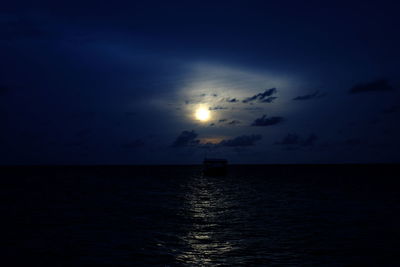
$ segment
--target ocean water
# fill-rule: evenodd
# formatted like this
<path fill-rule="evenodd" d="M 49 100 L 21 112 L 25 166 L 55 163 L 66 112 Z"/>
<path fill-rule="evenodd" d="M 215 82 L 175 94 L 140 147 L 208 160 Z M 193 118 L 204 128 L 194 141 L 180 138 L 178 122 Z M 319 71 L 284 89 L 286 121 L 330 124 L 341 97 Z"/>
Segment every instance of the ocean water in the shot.
<path fill-rule="evenodd" d="M 399 167 L 391 165 L 307 166 L 230 166 L 228 175 L 220 177 L 202 176 L 201 166 L 92 167 L 4 167 L 0 169 L 1 257 L 0 262 L 2 266 L 86 266 L 90 265 L 113 266 L 400 266 L 400 220 Z"/>

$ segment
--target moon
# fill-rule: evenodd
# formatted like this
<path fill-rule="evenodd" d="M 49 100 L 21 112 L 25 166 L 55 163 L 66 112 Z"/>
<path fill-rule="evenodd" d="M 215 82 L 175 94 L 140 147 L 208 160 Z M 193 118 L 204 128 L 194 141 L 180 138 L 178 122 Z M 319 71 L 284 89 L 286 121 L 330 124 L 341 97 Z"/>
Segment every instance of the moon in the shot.
<path fill-rule="evenodd" d="M 208 109 L 201 107 L 196 110 L 195 115 L 196 119 L 201 121 L 204 122 L 208 121 L 210 118 L 210 111 Z"/>

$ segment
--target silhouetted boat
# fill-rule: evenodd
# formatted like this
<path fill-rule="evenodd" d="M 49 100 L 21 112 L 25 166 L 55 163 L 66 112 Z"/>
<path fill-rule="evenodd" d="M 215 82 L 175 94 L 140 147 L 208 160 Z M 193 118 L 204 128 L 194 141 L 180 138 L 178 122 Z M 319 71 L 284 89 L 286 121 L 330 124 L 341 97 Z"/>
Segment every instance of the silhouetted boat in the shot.
<path fill-rule="evenodd" d="M 203 173 L 206 175 L 223 175 L 227 174 L 227 165 L 228 163 L 226 159 L 219 159 L 205 158 L 203 162 Z"/>

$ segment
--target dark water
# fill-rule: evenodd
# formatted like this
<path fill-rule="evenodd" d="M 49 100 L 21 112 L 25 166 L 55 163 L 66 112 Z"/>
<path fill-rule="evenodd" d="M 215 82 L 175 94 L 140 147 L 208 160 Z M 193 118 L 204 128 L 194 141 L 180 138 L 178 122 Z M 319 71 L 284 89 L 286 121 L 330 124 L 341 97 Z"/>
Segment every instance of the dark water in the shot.
<path fill-rule="evenodd" d="M 1 265 L 52 266 L 107 265 L 114 266 L 361 266 L 400 266 L 400 221 L 399 166 L 232 166 L 227 177 L 203 177 L 199 166 L 183 167 L 37 168 L 1 168 L 0 210 L 2 215 L 1 240 Z"/>

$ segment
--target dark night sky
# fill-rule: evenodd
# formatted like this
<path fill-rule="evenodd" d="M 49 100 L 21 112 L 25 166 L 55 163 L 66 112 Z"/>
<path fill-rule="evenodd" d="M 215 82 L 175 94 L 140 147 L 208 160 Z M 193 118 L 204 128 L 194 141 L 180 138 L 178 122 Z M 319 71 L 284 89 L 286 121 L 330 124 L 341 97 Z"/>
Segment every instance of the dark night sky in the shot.
<path fill-rule="evenodd" d="M 223 157 L 234 163 L 345 163 L 400 162 L 400 115 L 400 33 L 399 3 L 385 1 L 152 1 L 9 1 L 0 8 L 0 147 L 0 164 L 177 164 L 200 163 L 204 156 Z M 198 120 L 195 115 L 198 109 L 208 110 L 210 118 L 205 121 Z"/>

